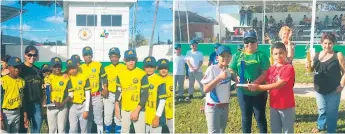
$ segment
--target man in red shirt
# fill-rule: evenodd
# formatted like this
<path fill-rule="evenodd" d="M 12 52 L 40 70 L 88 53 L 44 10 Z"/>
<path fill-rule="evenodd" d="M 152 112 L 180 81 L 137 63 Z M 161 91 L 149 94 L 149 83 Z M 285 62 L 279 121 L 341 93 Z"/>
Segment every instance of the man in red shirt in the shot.
<path fill-rule="evenodd" d="M 295 74 L 294 67 L 285 60 L 287 56 L 287 51 L 285 46 L 282 42 L 278 42 L 274 44 L 271 47 L 273 55 L 276 64 L 272 65 L 264 75 L 260 77 L 262 81 L 266 80 L 267 85 L 249 84 L 248 89 L 252 91 L 258 90 L 263 91 L 269 90 L 270 96 L 270 106 L 271 128 L 271 133 L 294 133 L 295 111 L 295 102 L 293 89 L 294 83 Z"/>

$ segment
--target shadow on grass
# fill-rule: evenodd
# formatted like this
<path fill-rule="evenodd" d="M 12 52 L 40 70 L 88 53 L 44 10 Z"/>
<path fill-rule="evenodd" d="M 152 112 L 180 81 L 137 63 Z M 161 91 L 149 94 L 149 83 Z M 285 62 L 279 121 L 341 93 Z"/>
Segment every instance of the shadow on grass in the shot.
<path fill-rule="evenodd" d="M 316 122 L 318 117 L 318 114 L 298 114 L 297 116 L 296 114 L 296 118 L 295 122 Z M 338 116 L 338 120 L 345 120 L 345 111 L 339 111 Z M 341 128 L 345 127 L 345 125 L 342 125 L 342 127 L 338 126 L 337 127 L 337 128 Z"/>
<path fill-rule="evenodd" d="M 311 87 L 307 87 L 305 88 L 294 88 L 294 93 L 297 94 L 306 94 L 310 92 L 314 92 L 314 89 Z"/>

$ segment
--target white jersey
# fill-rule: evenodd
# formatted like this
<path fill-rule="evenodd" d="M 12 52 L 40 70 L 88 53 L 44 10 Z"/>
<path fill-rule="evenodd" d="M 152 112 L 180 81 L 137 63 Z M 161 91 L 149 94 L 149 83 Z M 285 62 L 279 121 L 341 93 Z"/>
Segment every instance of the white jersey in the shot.
<path fill-rule="evenodd" d="M 202 72 L 201 66 L 200 69 L 199 67 L 199 63 L 202 62 L 203 62 L 203 56 L 202 52 L 199 51 L 193 52 L 191 50 L 189 51 L 188 51 L 186 55 L 186 59 L 188 59 L 189 60 L 191 65 L 195 68 L 199 68 L 196 72 Z M 191 68 L 189 68 L 189 72 L 192 72 Z"/>
<path fill-rule="evenodd" d="M 225 79 L 219 82 L 214 89 L 206 94 L 206 103 L 216 104 L 221 103 L 230 103 L 230 88 L 232 83 L 231 82 L 231 75 L 229 71 L 227 70 L 226 70 L 228 75 L 226 76 L 229 76 Z M 223 70 L 216 65 L 212 65 L 207 68 L 204 78 L 200 81 L 204 84 L 206 84 L 214 80 L 221 72 Z"/>
<path fill-rule="evenodd" d="M 181 55 L 179 56 L 178 57 L 175 53 L 174 57 L 173 68 L 173 75 L 185 75 L 185 70 L 186 72 L 185 67 L 186 61 L 185 57 Z"/>

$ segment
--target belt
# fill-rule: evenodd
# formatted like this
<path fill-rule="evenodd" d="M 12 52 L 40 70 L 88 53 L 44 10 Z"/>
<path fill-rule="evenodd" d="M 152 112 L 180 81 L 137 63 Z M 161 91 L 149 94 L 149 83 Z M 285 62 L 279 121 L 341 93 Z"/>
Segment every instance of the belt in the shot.
<path fill-rule="evenodd" d="M 92 97 L 97 96 L 101 94 L 98 90 L 97 92 L 93 93 L 91 93 L 91 95 Z"/>
<path fill-rule="evenodd" d="M 11 109 L 2 108 L 3 110 L 10 111 L 15 111 L 19 110 L 19 108 Z"/>
<path fill-rule="evenodd" d="M 229 105 L 229 103 L 221 103 L 217 104 L 207 103 L 207 105 L 212 107 L 215 106 L 219 108 L 223 108 Z"/>

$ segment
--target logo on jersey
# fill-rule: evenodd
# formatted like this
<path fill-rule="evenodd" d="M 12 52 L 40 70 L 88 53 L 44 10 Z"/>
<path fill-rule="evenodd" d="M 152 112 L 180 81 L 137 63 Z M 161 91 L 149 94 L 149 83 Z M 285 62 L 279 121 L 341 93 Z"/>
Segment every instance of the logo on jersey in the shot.
<path fill-rule="evenodd" d="M 20 88 L 19 91 L 20 96 L 24 96 L 23 91 L 24 88 Z"/>
<path fill-rule="evenodd" d="M 93 67 L 92 72 L 96 72 L 96 69 L 94 68 Z"/>
<path fill-rule="evenodd" d="M 81 79 L 80 81 L 79 79 L 78 84 L 81 85 L 82 83 Z"/>
<path fill-rule="evenodd" d="M 134 84 L 138 83 L 138 79 L 136 78 L 134 78 L 133 81 Z"/>
<path fill-rule="evenodd" d="M 151 90 L 155 87 L 154 86 L 153 84 L 150 84 L 149 87 Z"/>
<path fill-rule="evenodd" d="M 62 81 L 60 81 L 59 84 L 61 86 L 63 86 L 64 82 Z"/>
<path fill-rule="evenodd" d="M 173 91 L 173 86 L 169 86 L 169 90 L 172 91 Z"/>

